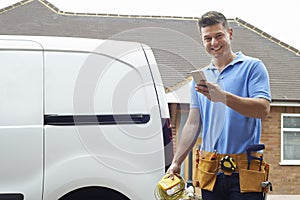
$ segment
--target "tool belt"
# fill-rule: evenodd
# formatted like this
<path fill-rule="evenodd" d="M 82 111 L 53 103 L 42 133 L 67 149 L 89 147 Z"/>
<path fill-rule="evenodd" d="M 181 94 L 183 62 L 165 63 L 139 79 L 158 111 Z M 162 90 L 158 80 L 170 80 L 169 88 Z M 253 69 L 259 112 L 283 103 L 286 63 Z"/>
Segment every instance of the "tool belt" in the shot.
<path fill-rule="evenodd" d="M 226 175 L 232 175 L 232 173 L 238 173 L 240 182 L 240 193 L 251 192 L 268 192 L 269 188 L 268 187 L 262 188 L 262 182 L 268 181 L 269 175 L 269 164 L 262 160 L 252 160 L 248 166 L 247 154 L 217 154 L 213 155 L 213 152 L 201 152 L 202 155 L 204 155 L 203 157 L 199 155 L 199 149 L 196 152 L 196 159 L 193 176 L 194 186 L 199 187 L 205 190 L 213 191 L 214 186 L 217 178 L 217 174 L 222 172 Z M 220 162 L 225 156 L 232 158 L 234 162 L 233 166 L 231 170 L 225 170 L 221 169 Z M 252 153 L 257 157 L 263 156 L 261 153 Z"/>

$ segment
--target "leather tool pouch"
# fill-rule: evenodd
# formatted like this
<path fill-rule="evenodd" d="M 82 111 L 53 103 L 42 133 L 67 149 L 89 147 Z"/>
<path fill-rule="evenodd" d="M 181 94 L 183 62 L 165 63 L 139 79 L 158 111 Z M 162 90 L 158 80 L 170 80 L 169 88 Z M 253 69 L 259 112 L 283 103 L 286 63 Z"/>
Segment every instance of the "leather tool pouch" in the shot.
<path fill-rule="evenodd" d="M 215 160 L 210 160 L 206 158 L 200 158 L 198 161 L 196 158 L 196 165 L 194 169 L 193 178 L 195 184 L 196 181 L 196 187 L 198 184 L 200 188 L 203 189 L 210 191 L 213 191 L 214 186 L 216 181 L 219 164 L 217 159 Z"/>
<path fill-rule="evenodd" d="M 248 164 L 248 160 L 240 160 L 238 164 L 239 171 L 240 189 L 241 193 L 250 192 L 263 192 L 267 193 L 269 189 L 268 187 L 266 188 L 262 188 L 262 182 L 267 181 L 268 181 L 269 173 L 269 169 L 270 167 L 268 163 L 262 161 L 261 165 L 259 160 L 252 160 L 249 169 L 247 169 Z"/>

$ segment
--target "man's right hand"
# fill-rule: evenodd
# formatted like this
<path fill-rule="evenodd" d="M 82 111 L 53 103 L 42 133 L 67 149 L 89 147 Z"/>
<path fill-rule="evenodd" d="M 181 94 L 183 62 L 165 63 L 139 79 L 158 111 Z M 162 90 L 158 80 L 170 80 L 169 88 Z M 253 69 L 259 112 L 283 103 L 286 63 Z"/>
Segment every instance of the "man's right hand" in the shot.
<path fill-rule="evenodd" d="M 167 174 L 170 174 L 170 177 L 173 181 L 174 177 L 174 174 L 180 174 L 181 168 L 181 166 L 176 162 L 172 162 L 172 163 L 168 170 L 167 169 Z"/>

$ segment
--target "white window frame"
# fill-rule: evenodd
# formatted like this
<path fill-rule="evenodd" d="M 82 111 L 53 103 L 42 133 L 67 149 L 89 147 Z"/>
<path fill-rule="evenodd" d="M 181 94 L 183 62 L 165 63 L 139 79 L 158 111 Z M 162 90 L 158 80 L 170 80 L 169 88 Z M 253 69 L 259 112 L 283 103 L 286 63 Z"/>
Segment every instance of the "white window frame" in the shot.
<path fill-rule="evenodd" d="M 291 131 L 289 132 L 295 131 L 300 132 L 300 127 L 298 128 L 284 128 L 283 125 L 283 121 L 284 117 L 299 117 L 300 120 L 300 114 L 284 113 L 282 113 L 281 116 L 281 162 L 278 164 L 283 165 L 300 165 L 300 160 L 284 160 L 284 143 L 283 139 L 285 138 L 283 137 L 284 131 Z"/>

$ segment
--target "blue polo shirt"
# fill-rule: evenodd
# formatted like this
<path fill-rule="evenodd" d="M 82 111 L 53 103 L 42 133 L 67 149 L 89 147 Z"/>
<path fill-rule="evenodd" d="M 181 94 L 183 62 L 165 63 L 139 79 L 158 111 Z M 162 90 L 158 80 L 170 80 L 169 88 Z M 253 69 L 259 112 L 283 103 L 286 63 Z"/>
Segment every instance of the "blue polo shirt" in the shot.
<path fill-rule="evenodd" d="M 250 118 L 243 115 L 228 107 L 224 103 L 210 101 L 205 96 L 200 93 L 195 91 L 195 82 L 192 80 L 191 91 L 191 99 L 190 108 L 199 108 L 202 121 L 202 144 L 201 149 L 207 151 L 212 151 L 215 149 L 222 154 L 230 154 L 245 153 L 248 145 L 260 143 L 261 125 L 261 119 L 255 118 Z M 269 78 L 267 70 L 265 66 L 261 60 L 247 56 L 240 52 L 236 53 L 237 57 L 220 72 L 212 64 L 204 68 L 208 81 L 215 82 L 224 90 L 241 97 L 258 98 L 264 98 L 271 101 Z"/>

